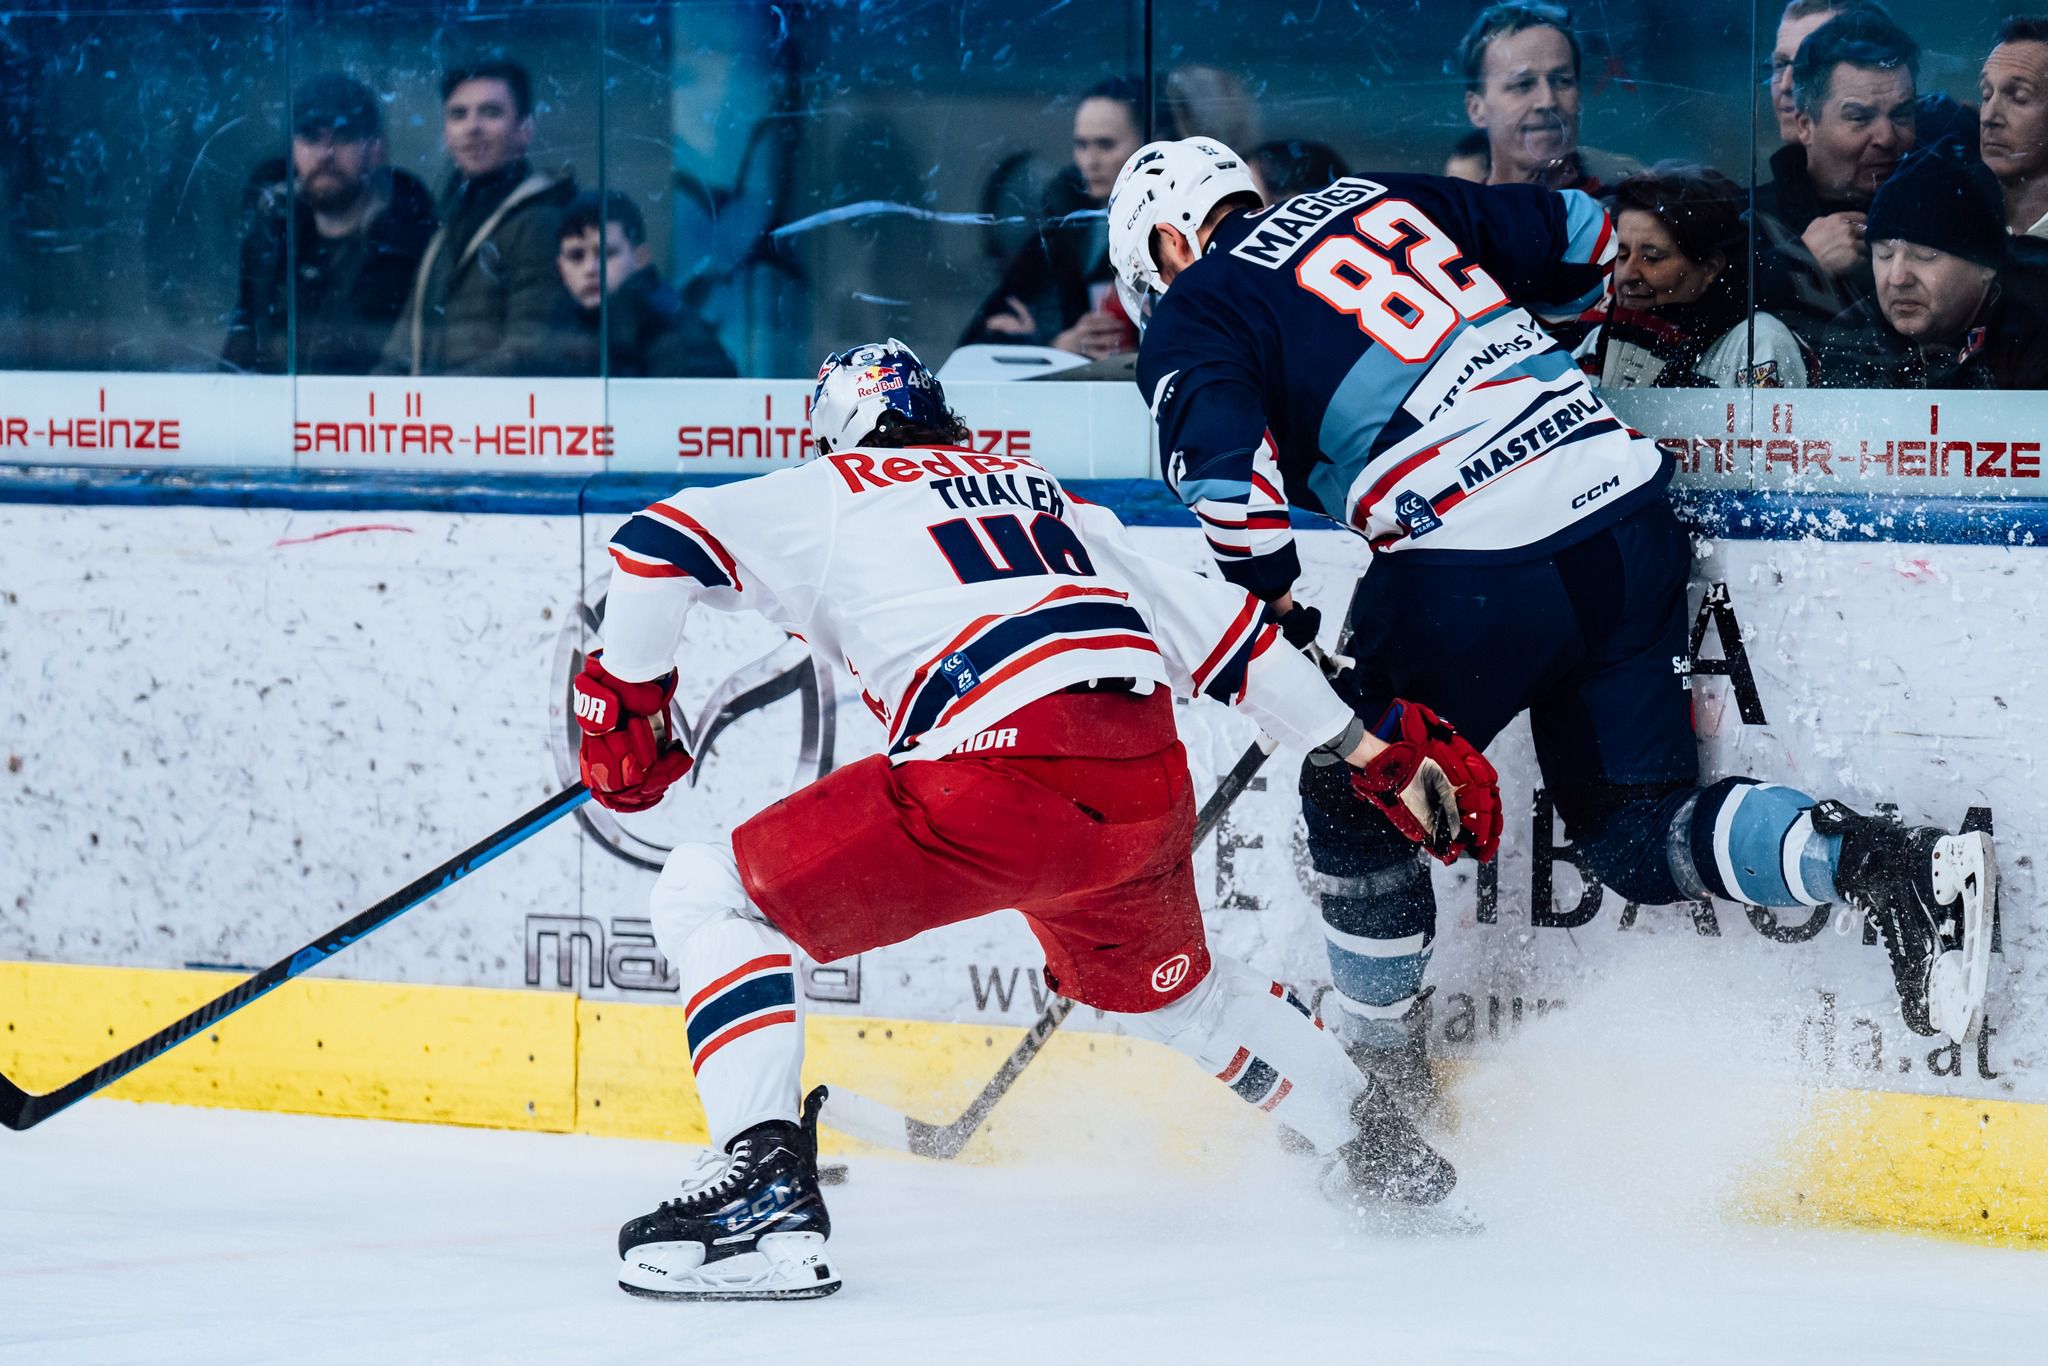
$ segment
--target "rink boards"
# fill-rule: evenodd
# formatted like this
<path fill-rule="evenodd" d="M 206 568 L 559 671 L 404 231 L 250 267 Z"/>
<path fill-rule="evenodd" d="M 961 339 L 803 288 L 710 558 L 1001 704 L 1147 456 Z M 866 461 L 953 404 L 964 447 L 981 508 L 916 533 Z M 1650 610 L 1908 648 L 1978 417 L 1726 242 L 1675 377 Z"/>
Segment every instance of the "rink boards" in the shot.
<path fill-rule="evenodd" d="M 602 541 L 647 492 L 602 481 L 223 480 L 159 471 L 128 481 L 96 475 L 40 502 L 0 502 L 0 676 L 10 720 L 0 781 L 0 960 L 0 1068 L 41 1085 L 64 1079 L 412 877 L 572 777 L 564 696 L 576 652 L 601 637 Z M 1697 709 L 1706 764 L 1864 803 L 1895 799 L 1906 819 L 1992 825 L 2005 881 L 1987 1032 L 1967 1048 L 1934 1048 L 1899 1025 L 1882 953 L 1850 916 L 1628 906 L 1585 887 L 1541 801 L 1524 728 L 1494 747 L 1512 817 L 1499 873 L 1482 884 L 1469 863 L 1442 875 L 1433 1036 L 1445 1056 L 1479 1059 L 1597 989 L 1650 1004 L 1663 972 L 1708 989 L 1697 1027 L 1768 1071 L 1792 1074 L 1848 1097 L 1796 1144 L 1794 1175 L 1757 1199 L 1839 1217 L 2038 1237 L 2046 1226 L 2037 1172 L 2048 1169 L 2048 971 L 2033 861 L 2045 817 L 2035 761 L 2048 709 L 2031 686 L 2048 564 L 2033 543 L 2033 505 L 1908 496 L 1882 482 L 1841 490 L 1813 478 L 1796 492 L 1711 494 L 1734 480 L 1700 477 L 1693 510 L 1710 532 L 1698 569 Z M 649 817 L 563 825 L 126 1084 L 135 1097 L 602 1133 L 699 1134 L 672 1010 L 676 986 L 643 918 L 651 864 L 679 838 L 712 838 L 813 774 L 875 749 L 879 733 L 851 685 L 759 622 L 698 617 L 680 657 L 693 709 L 722 686 L 742 699 L 691 789 Z M 1006 914 L 805 974 L 817 1073 L 938 1117 L 956 1112 L 1045 1001 L 1034 944 Z M 1318 922 L 1292 796 L 1294 756 L 1279 755 L 1197 862 L 1214 939 L 1290 982 L 1323 980 Z M 1227 1097 L 1083 1011 L 997 1122 L 985 1152 L 1044 1137 L 1031 1094 L 1101 1094 L 1105 1104 L 1054 1116 L 1069 1140 L 1134 1090 L 1170 1094 L 1209 1129 L 1243 1124 Z M 1143 484 L 1082 490 L 1122 509 L 1154 552 L 1200 566 L 1201 541 Z M 1204 702 L 1181 711 L 1199 788 L 1210 786 L 1251 735 L 1242 720 Z M 1305 532 L 1306 596 L 1335 608 L 1362 560 L 1348 536 Z"/>

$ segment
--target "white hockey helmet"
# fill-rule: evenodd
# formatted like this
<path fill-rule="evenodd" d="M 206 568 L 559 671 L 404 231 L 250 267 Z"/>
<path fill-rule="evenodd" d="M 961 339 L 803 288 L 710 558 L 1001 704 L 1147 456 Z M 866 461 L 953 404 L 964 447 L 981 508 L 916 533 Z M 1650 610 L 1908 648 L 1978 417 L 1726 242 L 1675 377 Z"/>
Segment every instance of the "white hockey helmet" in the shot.
<path fill-rule="evenodd" d="M 827 356 L 819 370 L 811 404 L 810 421 L 816 451 L 821 455 L 854 446 L 893 424 L 924 428 L 943 433 L 961 431 L 966 424 L 947 404 L 941 385 L 906 344 L 891 337 L 886 342 L 866 344 Z"/>
<path fill-rule="evenodd" d="M 1142 324 L 1152 298 L 1166 289 L 1151 245 L 1154 226 L 1172 226 L 1192 243 L 1198 240 L 1199 229 L 1216 205 L 1233 196 L 1245 196 L 1253 205 L 1260 202 L 1259 192 L 1244 162 L 1232 149 L 1215 139 L 1197 136 L 1174 141 L 1156 141 L 1138 148 L 1121 168 L 1108 203 L 1109 257 L 1116 274 L 1120 298 L 1132 319 Z"/>

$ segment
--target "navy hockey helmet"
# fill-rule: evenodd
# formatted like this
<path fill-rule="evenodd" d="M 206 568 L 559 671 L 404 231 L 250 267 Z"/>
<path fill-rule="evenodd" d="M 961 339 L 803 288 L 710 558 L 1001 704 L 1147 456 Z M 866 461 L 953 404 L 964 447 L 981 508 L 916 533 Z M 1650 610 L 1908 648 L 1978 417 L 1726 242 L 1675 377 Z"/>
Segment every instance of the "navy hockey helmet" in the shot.
<path fill-rule="evenodd" d="M 822 455 L 865 443 L 879 434 L 886 436 L 892 427 L 916 427 L 955 441 L 967 430 L 961 418 L 947 405 L 941 385 L 907 345 L 892 337 L 885 342 L 865 344 L 828 356 L 819 369 L 809 418 L 817 452 Z"/>

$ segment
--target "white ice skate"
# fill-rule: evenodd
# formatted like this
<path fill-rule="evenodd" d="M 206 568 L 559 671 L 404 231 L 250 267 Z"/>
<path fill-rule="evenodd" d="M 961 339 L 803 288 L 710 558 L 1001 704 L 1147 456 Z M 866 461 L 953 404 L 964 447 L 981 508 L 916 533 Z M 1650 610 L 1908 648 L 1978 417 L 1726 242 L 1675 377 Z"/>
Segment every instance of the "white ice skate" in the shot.
<path fill-rule="evenodd" d="M 1990 942 L 1996 894 L 1996 868 L 1992 839 L 1981 831 L 1954 834 L 1932 827 L 1908 828 L 1881 817 L 1864 817 L 1837 801 L 1827 799 L 1811 809 L 1814 830 L 1842 837 L 1836 872 L 1837 890 L 1872 917 L 1889 956 L 1905 1022 L 1916 1033 L 1965 1041 L 1978 1025 L 1988 985 Z"/>
<path fill-rule="evenodd" d="M 1978 831 L 1943 838 L 1932 852 L 1932 882 L 1936 902 L 1954 908 L 1943 924 L 1944 950 L 1935 957 L 1929 972 L 1928 1003 L 1933 1025 L 1960 1043 L 1969 1040 L 1979 1024 L 1988 985 L 1997 875 L 1991 839 Z"/>

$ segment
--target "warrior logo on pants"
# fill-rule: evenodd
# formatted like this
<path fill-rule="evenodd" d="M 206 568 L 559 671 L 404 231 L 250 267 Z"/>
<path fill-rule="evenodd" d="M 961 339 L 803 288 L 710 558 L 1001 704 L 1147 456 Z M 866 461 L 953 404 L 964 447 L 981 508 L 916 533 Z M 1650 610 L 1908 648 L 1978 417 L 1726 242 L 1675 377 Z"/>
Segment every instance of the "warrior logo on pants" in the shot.
<path fill-rule="evenodd" d="M 1180 952 L 1159 965 L 1152 973 L 1151 979 L 1154 989 L 1162 993 L 1171 991 L 1185 979 L 1191 967 L 1189 956 Z"/>

